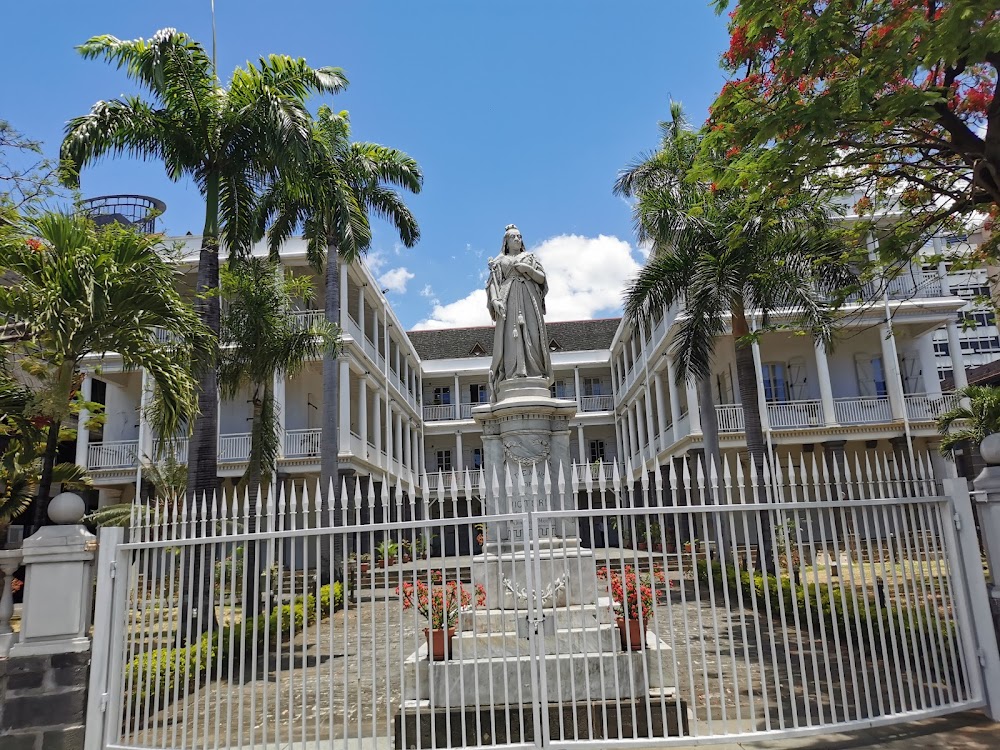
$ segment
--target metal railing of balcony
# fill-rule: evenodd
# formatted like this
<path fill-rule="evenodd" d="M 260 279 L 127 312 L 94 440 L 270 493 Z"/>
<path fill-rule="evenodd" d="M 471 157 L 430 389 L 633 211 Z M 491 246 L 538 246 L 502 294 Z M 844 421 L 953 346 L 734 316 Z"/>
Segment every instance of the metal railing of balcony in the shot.
<path fill-rule="evenodd" d="M 604 476 L 609 480 L 613 477 L 614 463 L 610 461 L 606 461 L 600 462 L 596 461 L 588 464 L 574 463 L 574 469 L 578 481 L 585 483 L 588 477 L 592 480 L 598 480 L 601 470 L 603 467 Z"/>
<path fill-rule="evenodd" d="M 425 421 L 438 421 L 451 420 L 455 419 L 455 406 L 451 404 L 444 404 L 440 405 L 425 405 L 423 408 L 423 417 Z"/>
<path fill-rule="evenodd" d="M 284 458 L 300 458 L 311 457 L 320 455 L 321 441 L 321 429 L 299 429 L 297 430 L 286 430 L 285 435 Z"/>
<path fill-rule="evenodd" d="M 313 327 L 325 321 L 325 312 L 314 310 L 297 310 L 291 312 L 294 327 L 300 330 L 305 330 Z"/>
<path fill-rule="evenodd" d="M 852 398 L 838 398 L 834 400 L 835 413 L 838 424 L 858 424 L 892 422 L 892 414 L 888 397 L 854 397 Z"/>
<path fill-rule="evenodd" d="M 138 452 L 138 440 L 128 440 L 126 441 L 113 441 L 93 443 L 88 446 L 87 464 L 89 469 L 106 469 L 129 468 L 136 465 Z"/>
<path fill-rule="evenodd" d="M 958 399 L 955 393 L 949 392 L 938 395 L 920 394 L 907 394 L 904 398 L 908 419 L 915 421 L 933 421 L 942 413 L 954 407 Z"/>
<path fill-rule="evenodd" d="M 776 429 L 783 429 L 821 426 L 825 423 L 822 407 L 822 402 L 818 400 L 797 400 L 795 401 L 768 403 L 768 417 L 771 428 Z"/>
<path fill-rule="evenodd" d="M 474 406 L 478 406 L 481 404 L 465 403 L 461 403 L 459 406 L 459 419 L 472 419 L 471 411 Z"/>
<path fill-rule="evenodd" d="M 218 458 L 219 462 L 239 462 L 246 461 L 250 455 L 251 443 L 251 433 L 239 433 L 235 434 L 219 435 L 219 447 Z"/>
<path fill-rule="evenodd" d="M 610 395 L 594 395 L 590 396 L 583 396 L 580 400 L 580 407 L 582 412 L 590 412 L 609 411 L 613 410 L 613 397 Z"/>
<path fill-rule="evenodd" d="M 744 429 L 744 414 L 742 405 L 736 404 L 716 405 L 716 410 L 719 432 L 742 432 Z"/>

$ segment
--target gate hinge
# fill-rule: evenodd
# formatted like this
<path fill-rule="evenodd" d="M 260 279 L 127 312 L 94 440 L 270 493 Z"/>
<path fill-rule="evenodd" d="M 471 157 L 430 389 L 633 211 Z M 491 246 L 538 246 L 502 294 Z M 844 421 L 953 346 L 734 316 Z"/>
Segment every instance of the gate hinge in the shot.
<path fill-rule="evenodd" d="M 986 657 L 984 652 L 981 648 L 977 648 L 977 654 L 979 662 L 982 667 L 986 667 L 987 663 Z"/>
<path fill-rule="evenodd" d="M 117 564 L 114 560 L 110 564 L 110 579 L 116 579 Z"/>
<path fill-rule="evenodd" d="M 105 692 L 101 694 L 100 701 L 100 709 L 102 713 L 106 712 L 109 699 L 109 692 Z"/>
<path fill-rule="evenodd" d="M 961 518 L 958 513 L 954 513 L 953 518 L 956 530 L 961 530 L 962 526 Z"/>

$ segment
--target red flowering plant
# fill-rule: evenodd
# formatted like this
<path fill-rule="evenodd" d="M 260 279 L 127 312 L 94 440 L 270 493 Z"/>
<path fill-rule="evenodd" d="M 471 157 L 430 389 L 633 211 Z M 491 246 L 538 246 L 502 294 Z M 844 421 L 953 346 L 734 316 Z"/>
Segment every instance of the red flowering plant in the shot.
<path fill-rule="evenodd" d="M 470 610 L 474 606 L 484 606 L 486 599 L 485 587 L 478 583 L 472 592 L 458 581 L 447 581 L 440 585 L 428 584 L 420 580 L 415 583 L 405 582 L 395 591 L 402 596 L 403 610 L 415 609 L 427 619 L 431 629 L 451 628 L 457 624 L 459 613 Z"/>
<path fill-rule="evenodd" d="M 597 574 L 600 579 L 609 580 L 611 594 L 614 601 L 616 612 L 627 614 L 628 618 L 639 620 L 645 623 L 652 614 L 653 601 L 654 597 L 652 576 L 648 573 L 639 573 L 632 566 L 626 565 L 620 572 L 612 568 L 604 567 L 598 569 Z M 657 576 L 658 583 L 664 575 L 660 571 Z"/>

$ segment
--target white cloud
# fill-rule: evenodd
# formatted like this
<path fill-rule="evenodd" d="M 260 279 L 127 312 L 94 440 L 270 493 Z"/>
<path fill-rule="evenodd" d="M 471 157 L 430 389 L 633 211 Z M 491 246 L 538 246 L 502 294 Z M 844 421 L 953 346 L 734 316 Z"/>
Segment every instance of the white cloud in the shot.
<path fill-rule="evenodd" d="M 365 261 L 368 267 L 373 274 L 377 274 L 387 263 L 386 251 L 379 249 L 369 252 L 365 257 Z"/>
<path fill-rule="evenodd" d="M 620 313 L 623 292 L 629 280 L 639 272 L 641 266 L 628 243 L 613 236 L 600 235 L 595 238 L 572 235 L 560 235 L 546 240 L 529 251 L 536 254 L 545 269 L 549 285 L 546 320 L 550 322 L 589 319 Z M 434 304 L 429 316 L 415 325 L 415 329 L 424 329 L 490 325 L 491 321 L 486 306 L 486 295 L 484 289 L 477 289 L 459 300 L 446 304 Z"/>
<path fill-rule="evenodd" d="M 421 296 L 432 299 L 435 297 L 434 290 L 430 284 L 426 284 L 423 288 L 419 293 Z"/>
<path fill-rule="evenodd" d="M 407 283 L 416 276 L 404 267 L 399 267 L 390 270 L 378 277 L 378 281 L 381 287 L 387 291 L 402 294 L 406 292 Z"/>

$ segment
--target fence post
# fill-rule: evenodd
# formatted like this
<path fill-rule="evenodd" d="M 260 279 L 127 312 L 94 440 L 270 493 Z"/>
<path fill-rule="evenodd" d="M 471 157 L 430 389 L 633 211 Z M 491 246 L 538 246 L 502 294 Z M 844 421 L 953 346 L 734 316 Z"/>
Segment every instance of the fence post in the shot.
<path fill-rule="evenodd" d="M 984 439 L 980 447 L 980 454 L 986 465 L 974 482 L 977 493 L 977 512 L 981 538 L 991 575 L 990 602 L 995 631 L 1000 639 L 1000 434 L 993 434 Z"/>

